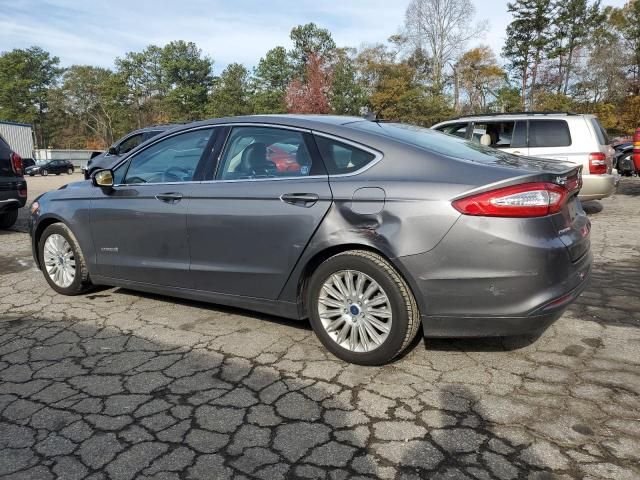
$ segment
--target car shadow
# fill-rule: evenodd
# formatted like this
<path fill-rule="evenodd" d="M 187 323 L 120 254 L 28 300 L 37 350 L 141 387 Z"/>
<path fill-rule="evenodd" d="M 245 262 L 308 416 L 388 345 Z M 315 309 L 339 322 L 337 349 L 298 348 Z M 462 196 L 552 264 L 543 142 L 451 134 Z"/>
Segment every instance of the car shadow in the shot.
<path fill-rule="evenodd" d="M 599 201 L 593 200 L 589 201 L 586 201 L 582 203 L 583 208 L 585 212 L 589 215 L 592 215 L 600 213 L 603 209 L 603 206 Z"/>
<path fill-rule="evenodd" d="M 253 319 L 257 319 L 280 325 L 286 325 L 298 329 L 310 331 L 311 327 L 308 321 L 300 321 L 240 308 L 227 306 L 194 300 L 185 299 L 174 297 L 168 297 L 164 295 L 131 290 L 124 288 L 117 288 L 115 292 L 129 296 L 135 296 L 175 304 L 194 307 L 222 314 L 239 315 Z"/>

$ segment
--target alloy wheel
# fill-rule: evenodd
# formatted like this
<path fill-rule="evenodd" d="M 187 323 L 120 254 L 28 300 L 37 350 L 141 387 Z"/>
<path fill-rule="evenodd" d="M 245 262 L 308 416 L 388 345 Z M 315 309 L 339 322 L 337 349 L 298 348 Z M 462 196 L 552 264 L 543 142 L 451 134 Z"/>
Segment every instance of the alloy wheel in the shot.
<path fill-rule="evenodd" d="M 318 302 L 318 313 L 324 329 L 332 340 L 342 347 L 353 352 L 370 352 L 381 346 L 390 334 L 393 318 L 390 301 L 386 293 L 376 281 L 364 273 L 354 270 L 341 270 L 331 275 L 324 283 L 320 291 Z"/>
<path fill-rule="evenodd" d="M 76 275 L 76 267 L 75 256 L 70 244 L 61 234 L 52 234 L 45 241 L 43 253 L 45 267 L 48 275 L 53 282 L 58 286 L 62 288 L 68 288 L 73 282 Z"/>

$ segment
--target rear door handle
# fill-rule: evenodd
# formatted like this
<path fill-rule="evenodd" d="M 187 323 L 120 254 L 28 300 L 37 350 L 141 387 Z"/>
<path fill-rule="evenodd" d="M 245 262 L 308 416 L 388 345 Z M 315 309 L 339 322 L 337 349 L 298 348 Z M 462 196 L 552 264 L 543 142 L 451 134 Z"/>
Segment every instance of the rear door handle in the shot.
<path fill-rule="evenodd" d="M 319 195 L 312 193 L 288 193 L 286 194 L 282 194 L 280 198 L 283 202 L 298 206 L 309 207 L 313 206 L 319 199 Z"/>
<path fill-rule="evenodd" d="M 167 203 L 176 203 L 180 201 L 183 197 L 184 196 L 180 193 L 168 192 L 169 193 L 164 193 L 156 195 L 155 198 L 160 201 Z"/>

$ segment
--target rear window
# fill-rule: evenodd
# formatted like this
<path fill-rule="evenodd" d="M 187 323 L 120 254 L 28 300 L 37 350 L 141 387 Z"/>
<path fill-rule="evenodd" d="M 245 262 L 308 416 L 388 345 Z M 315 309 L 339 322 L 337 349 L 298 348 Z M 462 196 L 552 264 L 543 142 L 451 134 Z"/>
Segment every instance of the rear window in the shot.
<path fill-rule="evenodd" d="M 592 118 L 591 121 L 595 131 L 600 145 L 609 145 L 609 139 L 606 130 L 602 126 L 597 118 Z"/>
<path fill-rule="evenodd" d="M 563 147 L 572 145 L 571 138 L 567 122 L 563 120 L 530 120 L 529 125 L 529 148 L 540 147 Z"/>
<path fill-rule="evenodd" d="M 517 166 L 519 160 L 512 160 L 513 156 L 503 152 L 448 135 L 442 135 L 437 131 L 421 127 L 398 123 L 362 121 L 348 125 L 351 127 L 392 138 L 398 141 L 420 147 L 438 154 L 483 163 L 495 163 L 498 158 L 506 164 L 512 163 Z"/>
<path fill-rule="evenodd" d="M 326 167 L 327 171 L 331 175 L 351 173 L 364 167 L 375 160 L 376 156 L 372 153 L 361 149 L 335 140 L 320 136 L 315 136 L 316 143 Z"/>

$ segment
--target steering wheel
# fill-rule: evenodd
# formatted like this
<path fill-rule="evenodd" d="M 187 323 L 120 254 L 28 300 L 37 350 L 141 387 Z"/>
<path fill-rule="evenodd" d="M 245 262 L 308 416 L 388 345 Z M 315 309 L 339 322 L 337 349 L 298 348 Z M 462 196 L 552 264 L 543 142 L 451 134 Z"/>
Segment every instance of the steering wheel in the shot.
<path fill-rule="evenodd" d="M 148 177 L 144 183 L 156 183 L 177 182 L 181 182 L 185 181 L 185 176 L 190 176 L 191 174 L 188 170 L 182 167 L 172 166 L 164 172 L 160 172 Z"/>
<path fill-rule="evenodd" d="M 185 181 L 186 178 L 192 176 L 192 173 L 187 169 L 183 167 L 177 166 L 172 166 L 163 173 L 166 179 L 165 181 L 172 181 L 166 177 L 172 177 L 176 179 L 176 181 Z"/>

